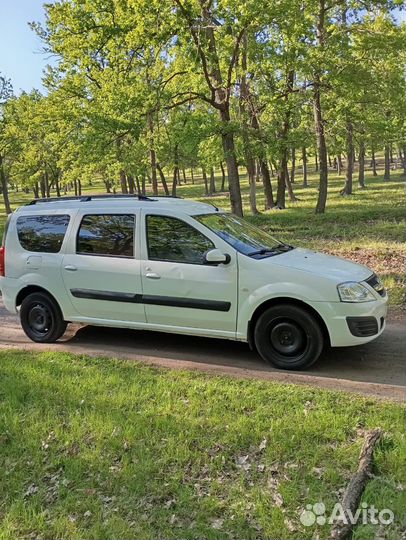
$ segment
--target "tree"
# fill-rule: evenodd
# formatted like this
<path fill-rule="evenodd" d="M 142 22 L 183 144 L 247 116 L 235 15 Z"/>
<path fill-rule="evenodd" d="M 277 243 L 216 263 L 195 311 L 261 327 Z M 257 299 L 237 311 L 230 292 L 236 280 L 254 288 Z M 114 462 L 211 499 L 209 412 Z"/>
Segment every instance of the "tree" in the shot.
<path fill-rule="evenodd" d="M 8 182 L 6 172 L 6 165 L 5 163 L 7 158 L 8 142 L 4 136 L 4 132 L 6 128 L 6 120 L 4 117 L 3 109 L 6 103 L 12 96 L 13 90 L 10 80 L 0 74 L 0 191 L 3 197 L 6 214 L 10 214 L 12 210 L 10 204 L 8 190 Z"/>

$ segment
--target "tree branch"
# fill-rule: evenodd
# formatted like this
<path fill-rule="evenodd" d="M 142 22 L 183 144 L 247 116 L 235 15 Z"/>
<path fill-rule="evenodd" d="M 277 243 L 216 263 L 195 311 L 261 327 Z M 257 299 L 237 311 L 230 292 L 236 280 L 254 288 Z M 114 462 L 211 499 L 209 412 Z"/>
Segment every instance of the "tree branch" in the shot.
<path fill-rule="evenodd" d="M 238 55 L 240 44 L 246 30 L 246 28 L 242 28 L 244 29 L 241 29 L 238 35 L 234 46 L 231 60 L 228 68 L 227 81 L 227 96 L 229 97 L 230 93 L 232 73 L 235 66 Z"/>
<path fill-rule="evenodd" d="M 183 16 L 187 22 L 194 42 L 201 60 L 203 71 L 206 81 L 213 94 L 215 89 L 211 81 L 208 66 L 207 59 L 205 54 L 201 46 L 199 38 L 193 26 L 193 21 L 190 17 L 186 9 L 183 5 L 180 0 L 175 0 Z"/>

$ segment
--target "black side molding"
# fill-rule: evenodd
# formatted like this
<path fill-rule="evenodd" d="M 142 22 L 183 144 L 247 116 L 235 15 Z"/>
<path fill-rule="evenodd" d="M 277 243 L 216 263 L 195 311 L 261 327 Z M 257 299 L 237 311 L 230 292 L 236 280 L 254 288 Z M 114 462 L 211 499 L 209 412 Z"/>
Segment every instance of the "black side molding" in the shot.
<path fill-rule="evenodd" d="M 212 300 L 200 299 L 176 297 L 127 293 L 86 289 L 71 289 L 70 291 L 73 296 L 77 298 L 120 302 L 129 303 L 140 303 L 150 305 L 156 305 L 177 307 L 228 312 L 231 307 L 231 302 Z"/>
<path fill-rule="evenodd" d="M 87 289 L 71 289 L 70 291 L 73 296 L 77 298 L 98 300 L 113 301 L 123 302 L 130 303 L 142 303 L 142 294 L 123 293 L 107 291 L 103 291 Z"/>

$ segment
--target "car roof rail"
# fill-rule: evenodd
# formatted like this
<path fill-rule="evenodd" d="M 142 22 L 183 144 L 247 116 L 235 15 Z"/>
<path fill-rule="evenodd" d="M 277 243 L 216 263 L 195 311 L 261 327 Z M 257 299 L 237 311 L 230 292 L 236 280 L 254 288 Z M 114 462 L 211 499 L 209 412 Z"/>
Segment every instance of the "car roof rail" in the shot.
<path fill-rule="evenodd" d="M 145 195 L 139 194 L 99 194 L 95 195 L 67 196 L 60 197 L 38 198 L 32 200 L 26 205 L 34 205 L 38 203 L 43 203 L 63 201 L 71 201 L 88 202 L 94 200 L 105 199 L 109 199 L 111 198 L 116 199 L 135 198 L 141 201 L 153 201 L 157 198 L 176 198 L 180 199 L 182 197 L 174 196 L 156 196 L 154 195 L 150 197 Z"/>

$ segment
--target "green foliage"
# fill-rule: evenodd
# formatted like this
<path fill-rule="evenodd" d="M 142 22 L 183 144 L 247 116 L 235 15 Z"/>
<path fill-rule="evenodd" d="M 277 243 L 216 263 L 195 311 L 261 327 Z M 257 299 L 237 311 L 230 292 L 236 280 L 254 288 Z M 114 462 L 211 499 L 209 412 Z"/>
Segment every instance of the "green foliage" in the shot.
<path fill-rule="evenodd" d="M 49 94 L 41 96 L 37 91 L 14 98 L 2 77 L 0 145 L 5 177 L 10 185 L 52 192 L 81 180 L 82 188 L 100 178 L 112 188 L 122 187 L 123 174 L 144 179 L 155 174 L 155 161 L 169 175 L 177 167 L 211 167 L 228 161 L 221 142 L 227 132 L 235 138 L 235 150 L 230 150 L 242 165 L 248 157 L 269 160 L 277 170 L 286 151 L 305 148 L 311 156 L 315 145 L 313 110 L 313 89 L 315 72 L 319 73 L 327 141 L 330 155 L 342 154 L 345 150 L 348 122 L 353 126 L 355 147 L 366 146 L 368 152 L 390 144 L 395 152 L 404 146 L 406 134 L 403 100 L 405 85 L 402 69 L 405 26 L 396 22 L 392 13 L 398 2 L 376 0 L 329 3 L 324 12 L 323 46 L 318 45 L 318 14 L 324 0 L 274 2 L 238 0 L 207 3 L 200 0 L 175 0 L 163 3 L 156 0 L 81 0 L 45 4 L 47 19 L 45 28 L 32 24 L 48 50 L 58 56 L 58 66 L 49 69 L 45 79 Z M 242 80 L 247 82 L 248 95 L 242 96 Z"/>

